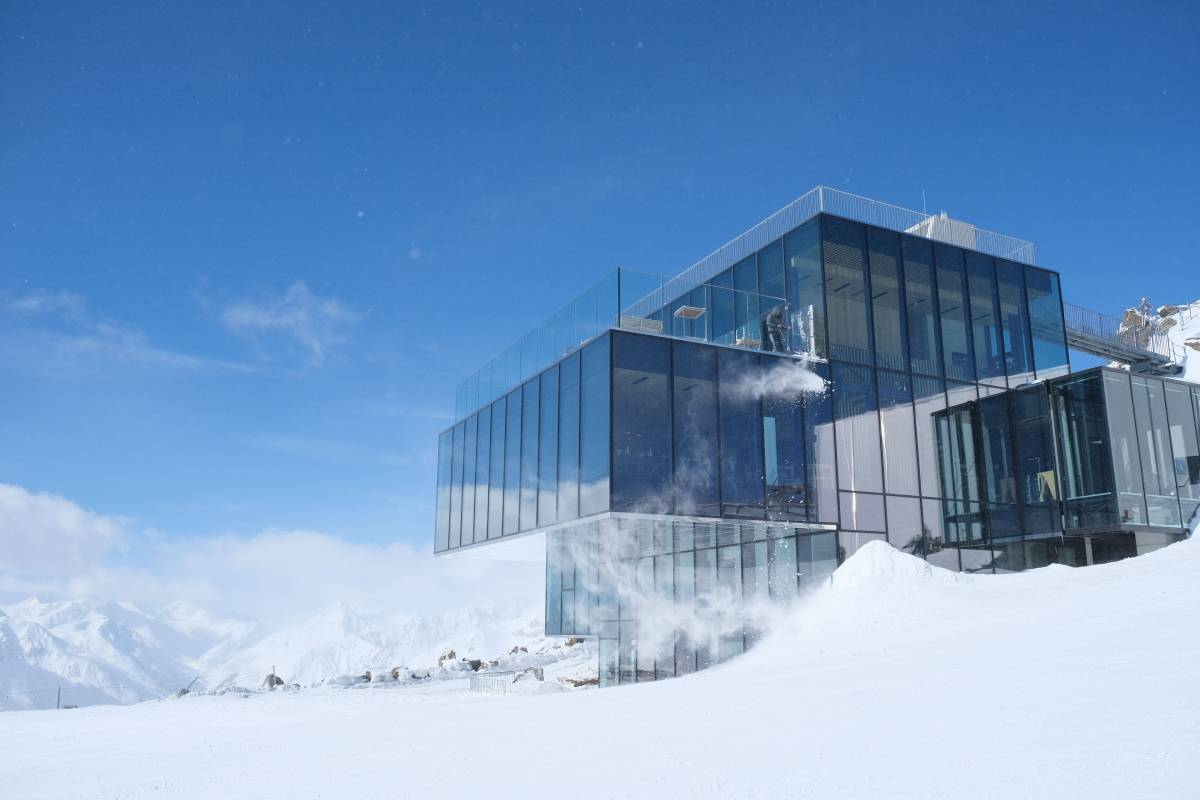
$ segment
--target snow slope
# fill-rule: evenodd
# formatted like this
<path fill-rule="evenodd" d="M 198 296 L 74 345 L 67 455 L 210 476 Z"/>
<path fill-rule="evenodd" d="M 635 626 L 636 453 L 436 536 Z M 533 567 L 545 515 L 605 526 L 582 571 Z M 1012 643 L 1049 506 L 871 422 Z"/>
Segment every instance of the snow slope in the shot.
<path fill-rule="evenodd" d="M 1200 637 L 1195 634 L 1200 611 L 1200 542 L 1192 539 L 1136 559 L 1077 570 L 1057 566 L 1011 575 L 971 576 L 948 573 L 876 542 L 866 545 L 838 570 L 832 582 L 780 618 L 762 645 L 739 660 L 685 679 L 605 690 L 501 698 L 396 686 L 380 691 L 307 690 L 250 697 L 191 697 L 142 705 L 0 715 L 0 785 L 13 798 L 392 798 L 569 796 L 575 798 L 1072 798 L 1192 798 L 1200 782 Z"/>
<path fill-rule="evenodd" d="M 1167 332 L 1169 339 L 1184 355 L 1183 367 L 1184 371 L 1180 378 L 1200 384 L 1200 300 L 1185 306 L 1163 307 L 1160 312 L 1169 312 L 1161 315 L 1162 321 L 1173 320 L 1173 324 L 1168 323 Z"/>

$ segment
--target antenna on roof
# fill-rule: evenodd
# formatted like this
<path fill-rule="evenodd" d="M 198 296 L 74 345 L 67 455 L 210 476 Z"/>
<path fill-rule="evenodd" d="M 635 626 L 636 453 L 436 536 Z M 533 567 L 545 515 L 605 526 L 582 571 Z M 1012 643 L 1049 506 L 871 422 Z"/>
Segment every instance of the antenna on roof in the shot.
<path fill-rule="evenodd" d="M 926 198 L 925 191 L 926 190 L 922 189 L 922 200 L 923 214 L 928 217 L 928 214 L 926 204 Z"/>

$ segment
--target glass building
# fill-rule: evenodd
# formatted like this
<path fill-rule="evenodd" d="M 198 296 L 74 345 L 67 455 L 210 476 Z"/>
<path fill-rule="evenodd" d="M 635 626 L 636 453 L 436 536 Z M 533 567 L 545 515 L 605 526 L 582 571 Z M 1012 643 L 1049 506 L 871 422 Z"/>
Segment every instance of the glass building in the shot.
<path fill-rule="evenodd" d="M 546 633 L 600 637 L 601 684 L 657 679 L 697 669 L 741 651 L 754 640 L 754 626 L 740 610 L 760 600 L 787 599 L 820 582 L 863 544 L 876 539 L 955 571 L 1008 571 L 1053 563 L 1081 564 L 1121 557 L 1179 537 L 1198 504 L 1196 407 L 1200 396 L 1185 384 L 1105 370 L 1070 375 L 1059 274 L 1034 265 L 1032 245 L 941 216 L 931 217 L 819 187 L 670 281 L 618 270 L 464 381 L 458 392 L 457 422 L 440 435 L 434 551 L 440 554 L 536 532 L 547 536 Z"/>

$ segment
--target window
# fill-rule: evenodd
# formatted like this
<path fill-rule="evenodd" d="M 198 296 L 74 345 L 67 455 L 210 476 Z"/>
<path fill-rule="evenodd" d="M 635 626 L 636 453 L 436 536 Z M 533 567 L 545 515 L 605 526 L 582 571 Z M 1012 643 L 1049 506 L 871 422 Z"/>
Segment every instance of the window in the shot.
<path fill-rule="evenodd" d="M 578 353 L 574 353 L 560 363 L 559 422 L 559 433 L 557 515 L 560 521 L 572 520 L 579 516 L 579 448 L 580 426 L 580 358 Z"/>
<path fill-rule="evenodd" d="M 449 548 L 458 548 L 461 544 L 462 489 L 463 469 L 463 450 L 465 435 L 465 424 L 461 421 L 453 428 L 451 485 L 450 498 Z"/>
<path fill-rule="evenodd" d="M 797 555 L 796 540 L 794 536 L 769 540 L 769 588 L 771 597 L 777 599 L 789 599 L 797 596 L 798 588 Z"/>
<path fill-rule="evenodd" d="M 917 556 L 923 556 L 923 541 L 920 502 L 919 498 L 888 495 L 886 499 L 886 509 L 888 525 L 888 540 L 893 546 L 902 551 Z"/>
<path fill-rule="evenodd" d="M 769 597 L 768 550 L 768 542 L 766 540 L 742 544 L 742 571 L 743 597 L 748 601 L 766 601 Z"/>
<path fill-rule="evenodd" d="M 822 216 L 823 254 L 826 279 L 826 298 L 831 358 L 854 363 L 868 365 L 873 362 L 871 343 L 871 328 L 868 316 L 865 253 L 865 229 L 862 225 L 837 218 Z"/>
<path fill-rule="evenodd" d="M 521 478 L 519 524 L 520 530 L 528 530 L 537 526 L 538 465 L 538 441 L 540 380 L 536 377 L 522 386 L 523 403 L 521 462 Z"/>
<path fill-rule="evenodd" d="M 919 495 L 919 484 L 917 470 L 917 450 L 912 395 L 908 376 L 904 373 L 879 370 L 877 373 L 885 485 L 888 492 L 909 495 Z"/>
<path fill-rule="evenodd" d="M 506 411 L 507 399 L 502 397 L 491 405 L 491 433 L 489 479 L 488 523 L 487 534 L 489 539 L 502 536 L 504 517 L 504 478 L 506 453 L 505 444 Z"/>
<path fill-rule="evenodd" d="M 439 440 L 435 536 L 435 550 L 440 552 L 448 549 L 449 537 L 450 489 L 451 479 L 452 457 L 452 431 L 448 430 L 440 434 Z"/>
<path fill-rule="evenodd" d="M 1001 386 L 1005 385 L 1005 362 L 999 319 L 999 303 L 996 288 L 993 259 L 978 253 L 967 251 L 966 256 L 966 266 L 974 348 L 976 373 L 980 381 L 995 383 Z"/>
<path fill-rule="evenodd" d="M 720 450 L 722 516 L 759 518 L 763 516 L 764 498 L 759 403 L 752 388 L 759 370 L 758 356 L 752 353 L 733 350 L 719 350 L 718 355 L 719 382 Z"/>
<path fill-rule="evenodd" d="M 756 260 L 753 255 L 736 264 L 733 268 L 734 285 L 735 325 L 734 343 L 750 342 L 756 340 L 761 342 L 758 278 Z"/>
<path fill-rule="evenodd" d="M 974 357 L 970 342 L 970 334 L 967 324 L 967 304 L 965 292 L 963 265 L 963 253 L 960 249 L 939 243 L 935 245 L 935 252 L 937 268 L 936 275 L 942 335 L 943 361 L 947 378 L 969 381 L 974 379 Z"/>
<path fill-rule="evenodd" d="M 811 486 L 808 479 L 806 454 L 807 446 L 802 397 L 792 392 L 767 390 L 763 396 L 762 429 L 763 433 L 764 471 L 768 516 L 773 519 L 806 519 L 811 496 Z"/>
<path fill-rule="evenodd" d="M 557 522 L 557 465 L 559 424 L 558 415 L 559 370 L 555 365 L 541 375 L 539 435 L 537 523 L 540 527 Z"/>
<path fill-rule="evenodd" d="M 1164 394 L 1161 381 L 1131 375 L 1134 409 L 1135 429 L 1138 436 L 1141 458 L 1143 483 L 1145 488 L 1150 525 L 1177 526 L 1181 524 L 1175 475 L 1166 417 Z M 450 539 L 453 543 L 453 526 Z"/>
<path fill-rule="evenodd" d="M 612 507 L 614 511 L 632 511 L 646 513 L 670 513 L 672 509 L 671 494 L 672 476 L 670 362 L 670 342 L 662 338 L 629 334 L 613 334 L 613 444 Z"/>
<path fill-rule="evenodd" d="M 997 258 L 995 263 L 1003 340 L 1003 350 L 1009 387 L 1016 387 L 1033 379 L 1033 356 L 1030 342 L 1028 310 L 1025 295 L 1023 271 L 1020 265 Z"/>
<path fill-rule="evenodd" d="M 1061 433 L 1063 458 L 1062 472 L 1067 528 L 1076 529 L 1116 523 L 1119 519 L 1116 494 L 1112 484 L 1112 445 L 1108 432 L 1102 375 L 1098 373 L 1061 384 L 1054 388 L 1057 416 Z"/>
<path fill-rule="evenodd" d="M 1190 387 L 1183 385 L 1164 381 L 1164 387 L 1173 457 L 1175 485 L 1179 488 L 1183 524 L 1190 522 L 1200 505 L 1200 443 L 1198 439 L 1197 423 L 1193 413 Z"/>
<path fill-rule="evenodd" d="M 674 375 L 672 391 L 673 396 L 675 461 L 674 490 L 676 513 L 685 515 L 720 516 L 719 478 L 719 456 L 717 444 L 717 397 L 716 366 L 717 352 L 714 348 L 679 342 L 672 343 Z"/>
<path fill-rule="evenodd" d="M 867 233 L 870 273 L 871 304 L 873 320 L 876 362 L 881 367 L 908 371 L 908 353 L 902 285 L 899 256 L 899 234 L 869 227 Z"/>
<path fill-rule="evenodd" d="M 1025 276 L 1032 336 L 1034 363 L 1038 379 L 1044 379 L 1068 373 L 1068 359 L 1058 275 L 1026 265 Z"/>
<path fill-rule="evenodd" d="M 813 490 L 808 497 L 810 521 L 838 523 L 837 476 L 837 463 L 835 449 L 835 435 L 831 395 L 828 391 L 808 394 L 803 397 L 805 432 L 805 442 L 809 443 L 808 480 Z M 827 365 L 816 365 L 811 368 L 828 383 L 830 377 Z"/>
<path fill-rule="evenodd" d="M 792 346 L 794 350 L 824 358 L 827 354 L 825 321 L 824 284 L 821 256 L 819 220 L 812 220 L 784 237 L 783 243 L 786 268 L 787 297 L 791 315 L 790 326 Z"/>
<path fill-rule="evenodd" d="M 582 354 L 581 369 L 581 383 L 582 389 L 580 422 L 581 428 L 580 451 L 580 515 L 583 516 L 609 510 L 610 445 L 610 335 L 604 335 L 585 347 Z"/>
<path fill-rule="evenodd" d="M 729 345 L 734 343 L 735 317 L 737 303 L 735 297 L 733 268 L 724 271 L 709 281 L 712 311 L 711 342 Z"/>
<path fill-rule="evenodd" d="M 910 359 L 913 372 L 929 375 L 939 376 L 943 374 L 937 304 L 932 268 L 933 260 L 931 243 L 925 240 L 902 235 L 903 270 L 905 287 L 906 317 L 909 340 Z"/>
<path fill-rule="evenodd" d="M 1020 488 L 1019 497 L 1021 501 L 1024 532 L 1028 535 L 1056 533 L 1060 530 L 1059 506 L 1060 493 L 1055 470 L 1055 445 L 1050 425 L 1050 409 L 1045 389 L 1041 384 L 1014 391 L 1011 395 L 1013 426 L 1016 442 L 1018 484 Z"/>
<path fill-rule="evenodd" d="M 1018 485 L 1012 435 L 1012 421 L 1009 411 L 1009 398 L 1005 393 L 980 399 L 978 407 L 978 417 L 982 495 L 987 513 L 990 540 L 1007 539 L 1021 535 L 1018 500 Z"/>
<path fill-rule="evenodd" d="M 505 535 L 517 532 L 519 528 L 520 496 L 522 392 L 519 388 L 507 394 L 506 403 L 505 457 L 504 480 L 504 512 L 503 531 Z"/>
<path fill-rule="evenodd" d="M 757 255 L 758 265 L 759 293 L 772 298 L 782 299 L 786 298 L 786 288 L 782 241 L 776 241 L 759 251 Z"/>
<path fill-rule="evenodd" d="M 474 415 L 465 420 L 462 511 L 460 545 L 471 544 L 473 540 L 474 526 L 475 496 L 477 453 L 478 415 Z"/>
<path fill-rule="evenodd" d="M 486 540 L 488 523 L 488 504 L 490 485 L 489 477 L 490 461 L 491 423 L 491 406 L 486 406 L 478 413 L 477 451 L 475 473 L 475 498 L 473 542 L 481 542 Z"/>
<path fill-rule="evenodd" d="M 1108 427 L 1111 443 L 1111 455 L 1121 523 L 1126 524 L 1145 525 L 1148 521 L 1137 432 L 1136 431 L 1130 376 L 1126 373 L 1104 370 L 1103 378 Z"/>
<path fill-rule="evenodd" d="M 831 391 L 835 419 L 838 488 L 845 491 L 883 492 L 882 463 L 880 448 L 880 430 L 875 388 L 871 369 L 835 363 L 832 370 L 833 380 Z"/>

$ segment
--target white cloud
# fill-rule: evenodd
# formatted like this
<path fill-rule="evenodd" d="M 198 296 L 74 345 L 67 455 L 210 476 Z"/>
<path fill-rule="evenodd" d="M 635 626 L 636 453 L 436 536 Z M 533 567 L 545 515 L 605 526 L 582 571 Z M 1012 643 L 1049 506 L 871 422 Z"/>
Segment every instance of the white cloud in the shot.
<path fill-rule="evenodd" d="M 22 487 L 0 484 L 0 574 L 9 573 L 34 579 L 38 578 L 70 576 L 90 568 L 100 556 L 116 547 L 126 533 L 126 522 L 120 518 L 101 515 L 84 509 L 67 499 L 49 493 L 32 493 Z"/>
<path fill-rule="evenodd" d="M 217 610 L 257 617 L 272 626 L 307 618 L 336 601 L 356 602 L 375 607 L 424 614 L 457 607 L 487 605 L 517 599 L 533 603 L 541 594 L 544 568 L 541 564 L 434 558 L 428 545 L 358 543 L 318 531 L 270 529 L 248 536 L 177 537 L 154 531 L 134 533 L 131 521 L 89 511 L 66 499 L 0 484 L 0 597 L 35 593 L 44 598 L 83 598 L 130 601 L 152 607 L 183 598 Z"/>
<path fill-rule="evenodd" d="M 222 315 L 222 322 L 231 332 L 252 338 L 261 333 L 281 333 L 291 338 L 304 349 L 308 362 L 314 366 L 323 363 L 330 347 L 348 340 L 347 329 L 359 321 L 360 315 L 336 299 L 318 297 L 301 281 L 297 281 L 278 299 L 264 303 L 239 302 L 228 307 Z"/>
<path fill-rule="evenodd" d="M 4 304 L 4 308 L 11 313 L 33 315 L 52 313 L 60 313 L 67 316 L 84 317 L 84 304 L 82 298 L 76 294 L 65 292 L 52 293 L 41 290 L 35 290 Z"/>

